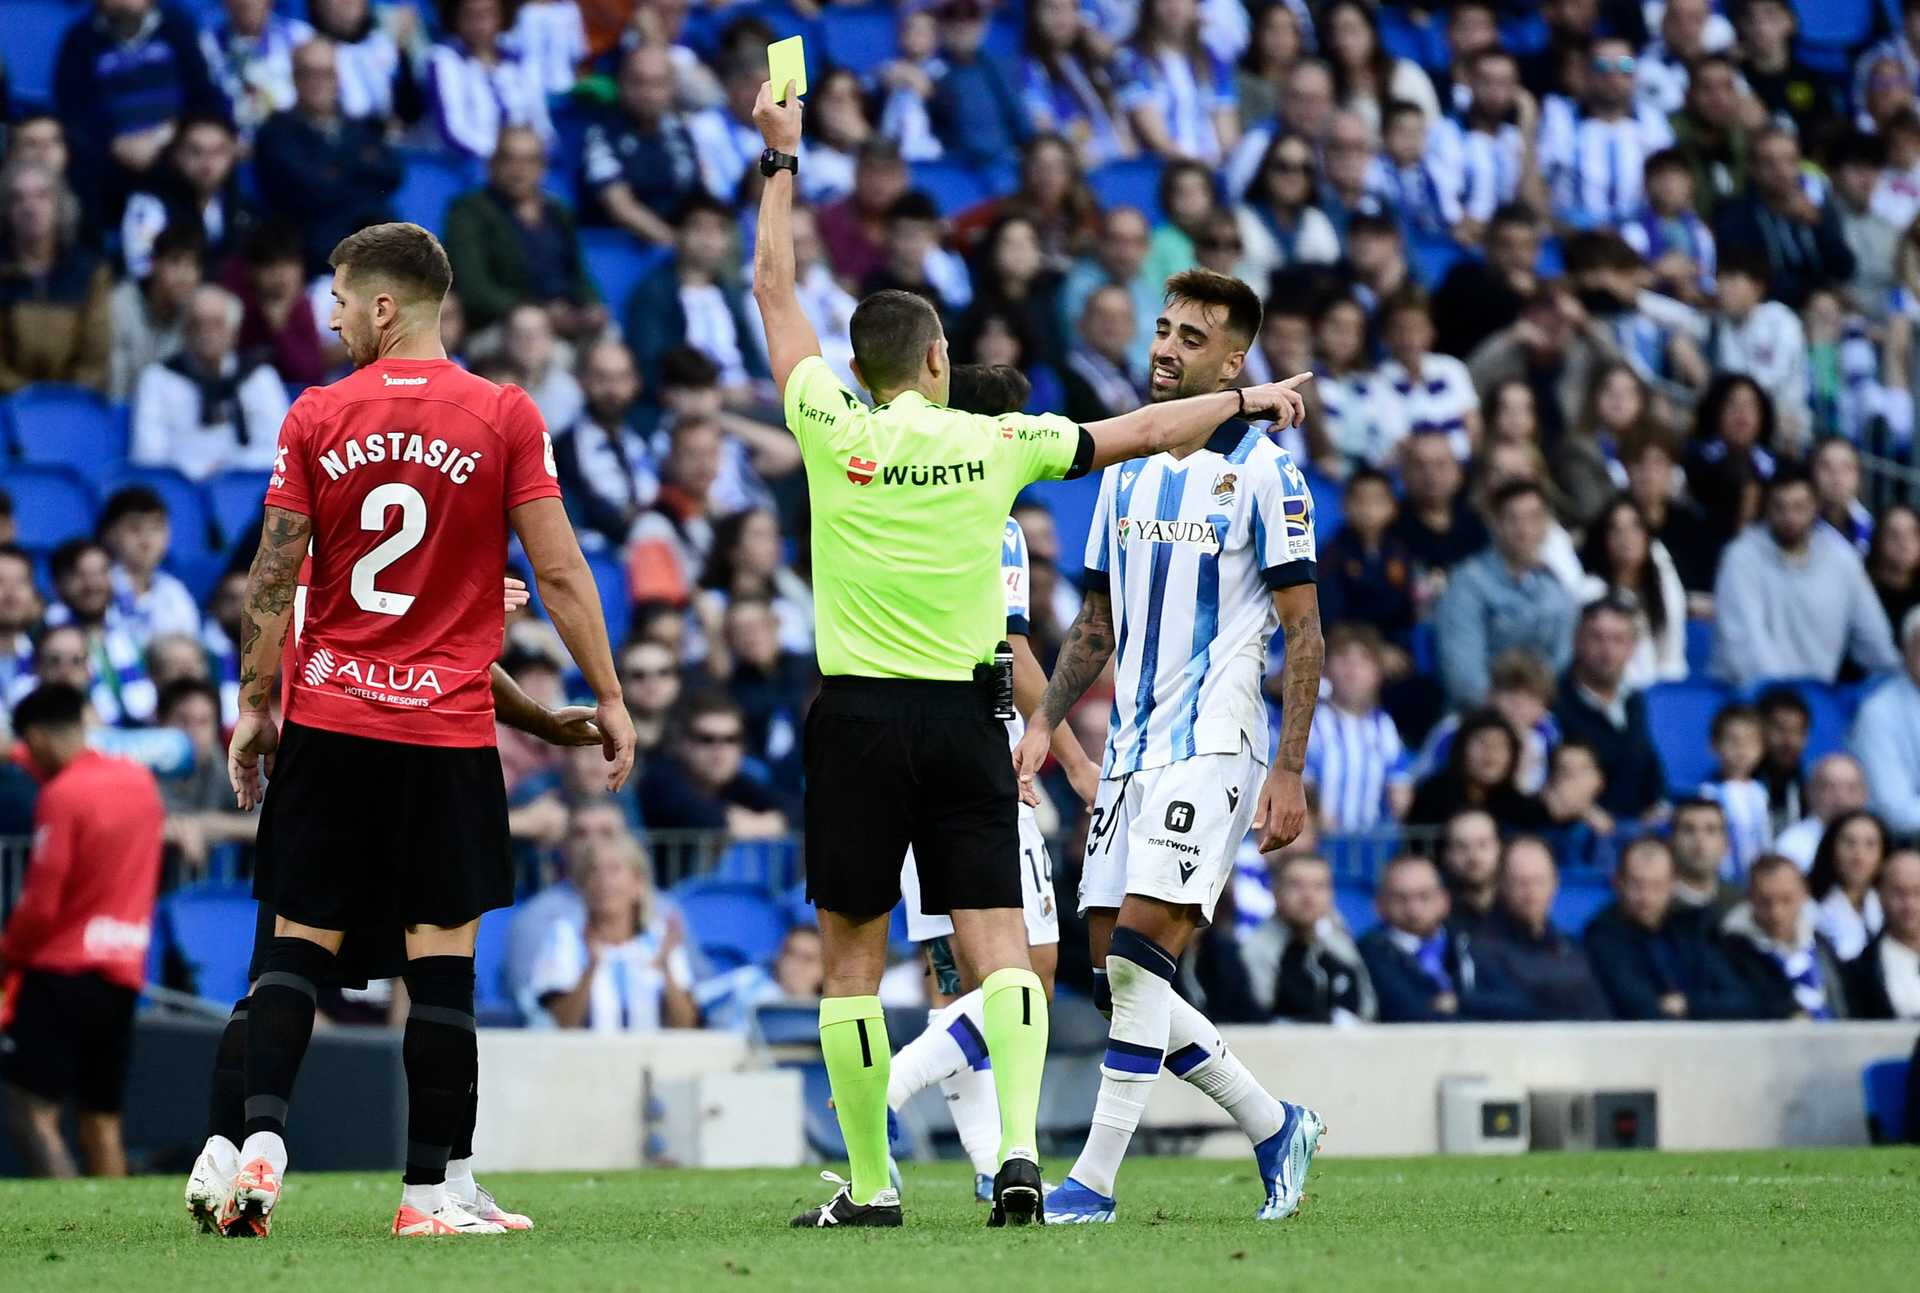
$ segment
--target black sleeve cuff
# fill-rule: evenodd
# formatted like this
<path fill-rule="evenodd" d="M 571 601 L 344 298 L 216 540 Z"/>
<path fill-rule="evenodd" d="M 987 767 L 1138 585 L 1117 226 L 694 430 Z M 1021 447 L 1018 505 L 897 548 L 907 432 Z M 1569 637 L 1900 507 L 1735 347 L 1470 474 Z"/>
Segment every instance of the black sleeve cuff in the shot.
<path fill-rule="evenodd" d="M 1316 578 L 1316 563 L 1312 561 L 1298 560 L 1262 569 L 1261 576 L 1268 590 L 1278 590 L 1303 584 L 1313 584 Z"/>
<path fill-rule="evenodd" d="M 1073 462 L 1062 478 L 1066 480 L 1078 479 L 1088 474 L 1092 467 L 1095 450 L 1095 446 L 1092 436 L 1083 428 L 1078 428 L 1078 439 Z"/>
<path fill-rule="evenodd" d="M 1090 592 L 1110 593 L 1111 580 L 1109 571 L 1088 567 L 1083 570 L 1082 587 L 1083 591 Z"/>
<path fill-rule="evenodd" d="M 1010 636 L 1031 636 L 1030 622 L 1026 616 L 1009 615 L 1006 620 L 1006 633 Z"/>

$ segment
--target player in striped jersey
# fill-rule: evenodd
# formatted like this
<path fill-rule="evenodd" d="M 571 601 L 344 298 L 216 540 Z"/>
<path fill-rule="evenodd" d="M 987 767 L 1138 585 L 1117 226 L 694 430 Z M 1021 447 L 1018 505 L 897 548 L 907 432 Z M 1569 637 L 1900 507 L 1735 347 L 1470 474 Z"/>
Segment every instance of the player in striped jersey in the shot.
<path fill-rule="evenodd" d="M 1215 1026 L 1171 991 L 1175 962 L 1212 912 L 1251 822 L 1266 852 L 1291 842 L 1305 826 L 1303 765 L 1320 679 L 1322 646 L 1315 586 L 1312 500 L 1289 455 L 1258 429 L 1231 418 L 1203 441 L 1106 471 L 1089 537 L 1085 599 L 1015 759 L 1028 798 L 1056 727 L 1113 657 L 1116 693 L 1079 892 L 1096 966 L 1104 966 L 1104 989 L 1095 988 L 1112 1021 L 1092 1131 L 1068 1179 L 1046 1199 L 1048 1222 L 1111 1221 L 1114 1178 L 1162 1063 L 1227 1109 L 1253 1142 L 1267 1198 L 1256 1216 L 1276 1220 L 1297 1210 L 1305 1174 L 1323 1128 L 1315 1112 L 1274 1099 L 1226 1048 Z M 1231 388 L 1261 323 L 1260 299 L 1242 282 L 1210 271 L 1192 270 L 1170 277 L 1153 347 L 1149 395 L 1154 402 Z M 1271 773 L 1261 690 L 1267 643 L 1277 622 L 1287 641 L 1279 751 Z"/>
<path fill-rule="evenodd" d="M 1379 706 L 1383 645 L 1377 630 L 1364 622 L 1337 624 L 1326 633 L 1326 670 L 1331 694 L 1315 711 L 1303 777 L 1319 790 L 1321 830 L 1333 832 L 1365 832 L 1403 818 L 1412 800 L 1411 760 L 1392 718 Z"/>
<path fill-rule="evenodd" d="M 922 911 L 918 872 L 910 849 L 902 868 L 901 885 L 909 939 L 924 946 L 933 983 L 933 1006 L 926 1028 L 893 1056 L 887 1091 L 890 1115 L 896 1115 L 913 1096 L 938 1082 L 964 1149 L 975 1166 L 977 1200 L 992 1202 L 992 1180 L 999 1167 L 1000 1122 L 995 1084 L 984 1040 L 984 1000 L 977 975 L 955 958 L 952 918 Z M 1050 998 L 1054 987 L 1059 931 L 1050 856 L 1033 806 L 1022 802 L 1018 814 L 1024 918 L 1033 969 Z M 1006 637 L 1013 655 L 1014 702 L 1017 715 L 1032 713 L 1046 685 L 1046 676 L 1029 643 L 1029 567 L 1026 535 L 1017 521 L 1009 516 L 1003 532 L 1002 568 L 1006 607 Z M 1024 408 L 1032 388 L 1023 373 L 1008 366 L 963 365 L 954 369 L 949 392 L 949 408 L 995 416 Z M 1091 802 L 1100 771 L 1064 728 L 1053 741 L 1053 750 L 1082 799 Z M 1023 716 L 1006 722 L 1010 743 L 1017 744 L 1026 729 Z"/>

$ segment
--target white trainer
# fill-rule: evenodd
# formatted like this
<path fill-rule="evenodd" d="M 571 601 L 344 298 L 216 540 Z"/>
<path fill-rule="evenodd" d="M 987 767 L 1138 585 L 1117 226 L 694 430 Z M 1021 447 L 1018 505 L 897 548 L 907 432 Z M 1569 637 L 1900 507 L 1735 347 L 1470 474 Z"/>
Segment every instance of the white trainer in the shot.
<path fill-rule="evenodd" d="M 240 1167 L 238 1148 L 223 1136 L 214 1135 L 208 1139 L 190 1172 L 185 1191 L 185 1201 L 188 1214 L 202 1233 L 215 1233 L 218 1229 L 218 1214 L 230 1184 Z"/>

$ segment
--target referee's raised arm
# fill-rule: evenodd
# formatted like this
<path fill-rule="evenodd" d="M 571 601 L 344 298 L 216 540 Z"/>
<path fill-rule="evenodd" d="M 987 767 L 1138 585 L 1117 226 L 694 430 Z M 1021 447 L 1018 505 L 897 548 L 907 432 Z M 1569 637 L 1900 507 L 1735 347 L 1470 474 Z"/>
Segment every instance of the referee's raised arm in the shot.
<path fill-rule="evenodd" d="M 764 325 L 772 378 L 783 397 L 793 370 L 804 358 L 821 354 L 818 338 L 799 304 L 795 290 L 795 260 L 791 229 L 791 215 L 801 133 L 801 107 L 797 96 L 788 95 L 784 103 L 775 102 L 771 85 L 763 82 L 752 115 L 768 147 L 760 163 L 765 177 L 755 244 L 753 287 Z"/>

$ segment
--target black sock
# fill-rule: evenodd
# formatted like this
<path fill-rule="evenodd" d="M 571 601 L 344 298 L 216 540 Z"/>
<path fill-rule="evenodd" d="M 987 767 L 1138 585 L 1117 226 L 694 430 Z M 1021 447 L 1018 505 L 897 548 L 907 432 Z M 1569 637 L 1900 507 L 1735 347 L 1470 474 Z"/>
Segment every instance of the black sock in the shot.
<path fill-rule="evenodd" d="M 477 1080 L 477 1043 L 473 1013 L 474 965 L 472 957 L 438 956 L 409 960 L 405 976 L 411 1004 L 402 1046 L 409 1098 L 408 1141 L 403 1182 L 411 1186 L 444 1183 L 446 1166 L 457 1140 L 471 1139 L 469 1116 Z"/>
<path fill-rule="evenodd" d="M 238 1148 L 245 1135 L 245 1061 L 249 999 L 244 997 L 235 1004 L 217 1045 L 210 1085 L 207 1137 L 224 1136 Z"/>
<path fill-rule="evenodd" d="M 244 1133 L 271 1132 L 284 1136 L 290 1093 L 311 1037 L 315 1008 L 316 984 L 331 979 L 335 956 L 324 948 L 302 938 L 276 937 L 270 941 L 264 968 L 249 997 L 244 1062 L 245 1082 Z"/>
<path fill-rule="evenodd" d="M 473 1155 L 473 1139 L 477 1118 L 477 1079 L 468 1092 L 463 1119 L 457 1128 L 450 1155 L 451 1160 L 469 1160 Z"/>

